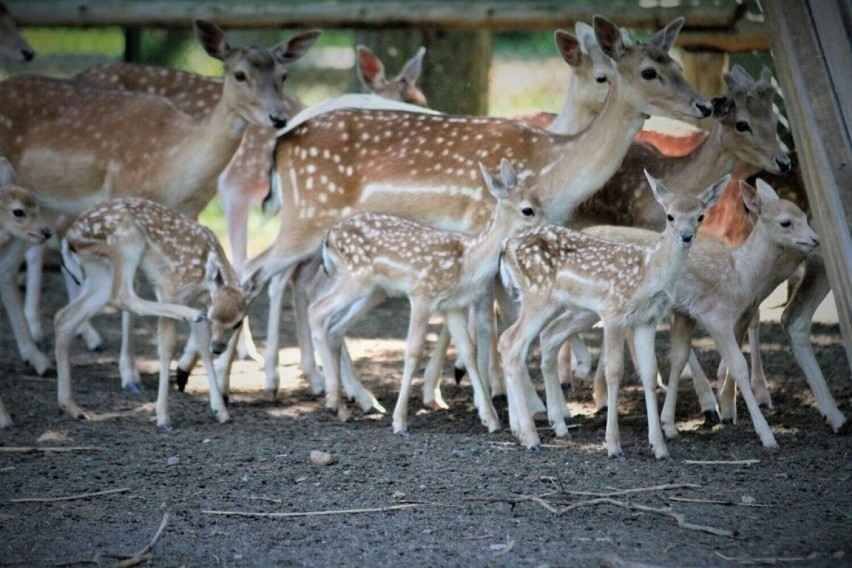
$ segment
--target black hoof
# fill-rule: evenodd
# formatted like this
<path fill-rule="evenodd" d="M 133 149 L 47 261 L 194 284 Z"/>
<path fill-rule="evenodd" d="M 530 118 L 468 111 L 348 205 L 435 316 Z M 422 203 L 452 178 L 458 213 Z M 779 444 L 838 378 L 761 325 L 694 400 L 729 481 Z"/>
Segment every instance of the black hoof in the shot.
<path fill-rule="evenodd" d="M 839 428 L 835 430 L 834 431 L 835 434 L 840 436 L 844 436 L 849 434 L 850 430 L 849 421 L 845 421 Z"/>
<path fill-rule="evenodd" d="M 327 412 L 331 415 L 337 417 L 338 415 L 338 409 L 334 408 L 326 408 Z"/>
<path fill-rule="evenodd" d="M 45 378 L 57 378 L 57 373 L 55 369 L 49 368 L 44 372 L 41 376 Z"/>
<path fill-rule="evenodd" d="M 385 415 L 386 413 L 385 412 L 374 407 L 370 408 L 363 412 L 365 416 L 380 415 Z"/>
<path fill-rule="evenodd" d="M 177 387 L 180 392 L 184 392 L 190 375 L 189 371 L 186 371 L 177 366 L 176 375 L 176 383 Z"/>
<path fill-rule="evenodd" d="M 713 410 L 709 410 L 704 412 L 704 425 L 709 426 L 716 425 L 721 423 L 721 418 L 717 411 Z"/>
<path fill-rule="evenodd" d="M 722 420 L 721 418 L 721 423 L 725 425 L 733 425 L 734 423 L 733 419 L 729 418 L 723 418 Z"/>
<path fill-rule="evenodd" d="M 169 423 L 163 425 L 159 425 L 158 427 L 161 431 L 168 432 L 172 432 L 175 428 Z"/>
<path fill-rule="evenodd" d="M 535 444 L 529 448 L 530 451 L 534 453 L 540 453 L 541 451 L 541 445 L 539 444 Z"/>
<path fill-rule="evenodd" d="M 566 416 L 568 417 L 564 417 L 564 422 L 567 427 L 570 427 L 578 424 L 578 421 L 572 416 Z"/>
<path fill-rule="evenodd" d="M 766 403 L 760 403 L 758 407 L 762 410 L 769 410 L 772 408 Z"/>
<path fill-rule="evenodd" d="M 492 402 L 496 402 L 507 403 L 508 399 L 506 394 L 497 394 L 492 396 Z"/>
<path fill-rule="evenodd" d="M 598 416 L 604 415 L 608 412 L 608 408 L 606 405 L 595 411 L 595 415 Z"/>
<path fill-rule="evenodd" d="M 229 397 L 229 395 L 225 394 L 221 396 L 226 407 L 230 406 Z"/>
<path fill-rule="evenodd" d="M 626 459 L 622 451 L 612 455 L 611 458 L 618 461 L 626 461 Z"/>
<path fill-rule="evenodd" d="M 143 394 L 143 389 L 140 383 L 134 382 L 135 383 L 130 383 L 123 387 L 124 390 L 132 394 Z"/>
<path fill-rule="evenodd" d="M 394 433 L 400 437 L 407 438 L 411 436 L 407 430 L 403 430 L 401 431 Z"/>
<path fill-rule="evenodd" d="M 456 385 L 459 385 L 461 381 L 466 374 L 466 370 L 467 369 L 454 367 L 454 377 Z"/>

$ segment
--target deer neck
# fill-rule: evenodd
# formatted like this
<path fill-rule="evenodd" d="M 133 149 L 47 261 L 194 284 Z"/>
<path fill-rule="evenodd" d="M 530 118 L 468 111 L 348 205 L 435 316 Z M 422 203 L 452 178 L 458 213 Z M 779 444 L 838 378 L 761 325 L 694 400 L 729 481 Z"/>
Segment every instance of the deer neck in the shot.
<path fill-rule="evenodd" d="M 670 186 L 678 188 L 685 193 L 697 194 L 714 181 L 733 170 L 738 161 L 737 155 L 722 143 L 723 126 L 717 121 L 706 138 L 694 151 L 684 157 L 663 159 L 653 173 Z"/>
<path fill-rule="evenodd" d="M 581 88 L 579 79 L 572 73 L 570 77 L 565 101 L 558 115 L 547 129 L 555 134 L 570 135 L 578 133 L 586 129 L 598 114 L 599 109 L 593 108 L 585 104 L 581 104 L 582 98 L 579 94 Z"/>
<path fill-rule="evenodd" d="M 688 249 L 685 248 L 666 230 L 657 244 L 650 250 L 646 266 L 646 277 L 648 281 L 647 285 L 649 289 L 670 291 L 673 295 L 677 279 L 682 273 L 685 267 L 688 253 Z"/>
<path fill-rule="evenodd" d="M 602 110 L 585 130 L 575 136 L 569 136 L 553 144 L 545 161 L 548 165 L 544 166 L 539 173 L 540 177 L 537 184 L 537 193 L 545 208 L 550 222 L 561 225 L 567 222 L 576 207 L 600 189 L 620 166 L 635 136 L 641 128 L 647 116 L 642 113 L 624 98 L 616 75 Z"/>
<path fill-rule="evenodd" d="M 499 256 L 505 241 L 510 236 L 511 228 L 509 222 L 501 215 L 499 211 L 495 211 L 480 232 L 475 235 L 462 235 L 463 251 L 463 261 L 462 274 L 466 275 L 468 280 L 473 287 L 478 287 L 479 283 L 492 279 L 498 271 Z"/>

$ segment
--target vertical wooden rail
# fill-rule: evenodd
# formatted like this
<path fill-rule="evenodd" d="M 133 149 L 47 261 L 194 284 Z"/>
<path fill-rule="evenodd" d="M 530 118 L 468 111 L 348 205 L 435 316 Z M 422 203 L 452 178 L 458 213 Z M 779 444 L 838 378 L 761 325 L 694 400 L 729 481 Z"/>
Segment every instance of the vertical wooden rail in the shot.
<path fill-rule="evenodd" d="M 852 151 L 850 147 L 850 122 L 852 118 L 852 53 L 849 36 L 844 26 L 848 25 L 848 4 L 845 8 L 842 0 L 811 0 L 791 2 L 765 0 L 763 6 L 779 81 L 784 92 L 796 148 L 799 155 L 814 225 L 820 235 L 826 269 L 835 298 L 848 361 L 852 364 L 852 227 Z"/>

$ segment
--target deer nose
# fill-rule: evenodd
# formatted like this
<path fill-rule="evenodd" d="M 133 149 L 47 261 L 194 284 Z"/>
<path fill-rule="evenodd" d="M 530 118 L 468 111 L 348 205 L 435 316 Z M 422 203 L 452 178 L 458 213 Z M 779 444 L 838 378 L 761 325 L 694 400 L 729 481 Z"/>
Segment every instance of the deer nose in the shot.
<path fill-rule="evenodd" d="M 269 117 L 274 127 L 278 129 L 286 127 L 287 123 L 288 122 L 286 118 L 281 118 L 277 116 L 270 114 Z"/>
<path fill-rule="evenodd" d="M 681 242 L 688 245 L 691 244 L 694 238 L 694 233 L 689 232 L 691 233 L 681 233 Z"/>
<path fill-rule="evenodd" d="M 35 56 L 35 51 L 30 48 L 23 48 L 21 51 L 25 61 L 31 61 Z"/>
<path fill-rule="evenodd" d="M 705 118 L 710 116 L 713 110 L 712 105 L 703 101 L 695 102 L 695 105 Z"/>
<path fill-rule="evenodd" d="M 51 237 L 52 233 L 50 229 L 48 228 L 42 228 L 41 233 L 45 240 L 49 239 Z"/>
<path fill-rule="evenodd" d="M 779 158 L 780 157 L 775 157 L 775 162 L 778 168 L 782 173 L 788 173 L 791 169 L 791 160 L 787 156 Z"/>

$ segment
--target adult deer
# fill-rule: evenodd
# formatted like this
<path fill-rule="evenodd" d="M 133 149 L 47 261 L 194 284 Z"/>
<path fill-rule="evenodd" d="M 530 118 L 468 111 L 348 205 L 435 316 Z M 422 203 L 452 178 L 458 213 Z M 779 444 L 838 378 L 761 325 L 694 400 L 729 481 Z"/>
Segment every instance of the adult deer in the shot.
<path fill-rule="evenodd" d="M 328 227 L 336 221 L 360 211 L 384 212 L 410 218 L 440 228 L 470 231 L 480 229 L 490 214 L 492 201 L 477 184 L 477 160 L 492 168 L 497 156 L 505 156 L 514 163 L 521 179 L 529 178 L 549 220 L 563 223 L 578 204 L 602 185 L 618 167 L 634 136 L 648 115 L 657 114 L 693 120 L 710 114 L 711 108 L 684 80 L 678 65 L 667 55 L 684 20 L 676 20 L 654 35 L 648 44 L 624 45 L 619 28 L 598 15 L 594 20 L 595 35 L 604 53 L 616 62 L 609 94 L 601 111 L 588 128 L 576 136 L 560 136 L 508 119 L 433 115 L 376 110 L 339 110 L 309 120 L 278 140 L 274 156 L 273 188 L 281 204 L 279 233 L 273 245 L 248 263 L 249 267 L 262 267 L 264 279 L 280 274 L 287 279 L 297 265 L 316 252 Z M 278 321 L 281 293 L 271 298 L 266 371 L 268 392 L 275 393 L 278 385 L 277 363 Z M 477 336 L 480 375 L 487 371 L 488 321 Z M 575 37 L 563 32 L 571 51 L 580 54 L 580 46 Z M 491 295 L 486 294 L 482 301 L 490 307 Z M 318 392 L 323 384 L 313 384 Z"/>
<path fill-rule="evenodd" d="M 290 116 L 281 96 L 281 83 L 289 65 L 304 54 L 321 32 L 306 31 L 270 49 L 255 47 L 231 48 L 222 30 L 210 22 L 195 20 L 196 35 L 209 55 L 223 61 L 224 75 L 219 102 L 206 118 L 199 119 L 189 116 L 161 97 L 101 88 L 79 82 L 20 75 L 0 82 L 0 155 L 5 155 L 43 206 L 58 214 L 77 215 L 93 203 L 112 198 L 131 195 L 147 197 L 195 218 L 215 194 L 215 181 L 233 156 L 249 123 L 283 127 Z M 126 387 L 138 380 L 125 368 L 121 380 Z"/>
<path fill-rule="evenodd" d="M 407 409 L 413 375 L 421 354 L 428 321 L 433 312 L 441 312 L 470 373 L 480 418 L 492 433 L 500 425 L 488 395 L 488 389 L 472 363 L 473 345 L 467 327 L 467 311 L 485 285 L 497 275 L 499 255 L 504 241 L 520 231 L 546 222 L 539 203 L 527 188 L 519 185 L 516 174 L 509 162 L 503 159 L 499 178 L 480 165 L 487 189 L 496 201 L 492 214 L 481 231 L 474 235 L 440 230 L 394 216 L 367 212 L 357 214 L 333 226 L 329 231 L 323 245 L 323 262 L 332 279 L 331 286 L 309 307 L 310 320 L 316 346 L 322 358 L 326 385 L 326 405 L 344 421 L 349 415 L 340 398 L 339 368 L 345 331 L 374 300 L 388 294 L 405 294 L 412 305 L 405 351 L 402 385 L 393 417 L 394 433 L 407 434 Z"/>
<path fill-rule="evenodd" d="M 646 173 L 654 196 L 664 209 L 667 220 L 666 227 L 650 246 L 645 247 L 609 242 L 567 228 L 548 226 L 527 232 L 507 241 L 500 272 L 508 286 L 517 291 L 521 301 L 519 318 L 500 336 L 500 353 L 503 358 L 512 430 L 525 447 L 538 450 L 540 445 L 522 383 L 530 344 L 560 312 L 597 314 L 603 321 L 608 399 L 606 446 L 609 457 L 622 457 L 616 410 L 618 387 L 623 371 L 623 346 L 625 329 L 632 329 L 636 356 L 645 393 L 650 442 L 657 458 L 669 457 L 660 426 L 654 389 L 657 371 L 654 350 L 654 335 L 657 322 L 669 309 L 672 291 L 682 271 L 706 209 L 719 198 L 728 180 L 728 175 L 708 187 L 698 196 L 676 194 Z M 548 414 L 555 427 L 564 429 L 563 412 L 550 403 L 555 398 L 552 381 L 547 383 Z M 558 398 L 565 401 L 557 382 Z"/>
<path fill-rule="evenodd" d="M 211 407 L 220 423 L 229 420 L 211 356 L 225 351 L 233 335 L 241 326 L 251 301 L 259 289 L 254 278 L 242 286 L 212 231 L 170 209 L 146 199 L 124 198 L 96 204 L 77 218 L 65 234 L 62 250 L 64 265 L 81 283 L 80 295 L 56 314 L 55 323 L 59 407 L 72 418 L 87 418 L 73 400 L 71 389 L 69 351 L 74 332 L 81 323 L 97 314 L 111 301 L 119 309 L 141 315 L 158 316 L 158 350 L 161 363 L 156 411 L 158 427 L 168 430 L 172 428 L 168 410 L 169 368 L 176 346 L 175 319 L 191 323 L 193 341 L 204 363 L 208 377 Z M 157 302 L 139 298 L 134 289 L 134 277 L 140 269 L 156 292 Z M 205 309 L 201 311 L 186 306 L 200 303 Z"/>

